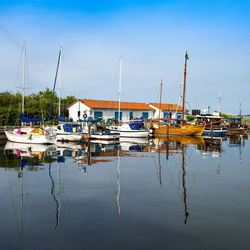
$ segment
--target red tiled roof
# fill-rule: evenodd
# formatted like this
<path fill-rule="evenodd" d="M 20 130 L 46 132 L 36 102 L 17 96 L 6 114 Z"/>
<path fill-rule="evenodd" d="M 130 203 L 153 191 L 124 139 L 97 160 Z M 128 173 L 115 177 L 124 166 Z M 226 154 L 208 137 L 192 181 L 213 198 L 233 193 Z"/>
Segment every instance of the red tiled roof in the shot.
<path fill-rule="evenodd" d="M 111 101 L 97 100 L 79 99 L 67 107 L 67 109 L 71 107 L 74 104 L 79 101 L 83 103 L 87 106 L 91 108 L 99 108 L 114 109 L 118 109 L 119 103 L 118 101 Z M 120 102 L 120 109 L 137 110 L 154 110 L 150 106 L 145 103 L 127 102 Z"/>
<path fill-rule="evenodd" d="M 182 106 L 180 106 L 176 104 L 161 104 L 161 110 L 171 110 L 176 111 L 174 110 L 181 111 L 182 111 Z M 149 103 L 149 105 L 151 105 L 159 109 L 160 108 L 160 104 L 158 103 Z M 185 109 L 185 111 L 188 111 L 188 109 Z"/>

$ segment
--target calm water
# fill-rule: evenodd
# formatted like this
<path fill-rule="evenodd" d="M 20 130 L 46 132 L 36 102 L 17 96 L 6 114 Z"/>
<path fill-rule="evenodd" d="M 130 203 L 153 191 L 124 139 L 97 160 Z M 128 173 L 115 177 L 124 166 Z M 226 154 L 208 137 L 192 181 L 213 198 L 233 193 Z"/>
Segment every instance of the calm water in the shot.
<path fill-rule="evenodd" d="M 250 167 L 249 162 L 250 144 L 247 138 L 239 137 L 211 141 L 200 138 L 171 138 L 168 145 L 161 138 L 150 141 L 142 140 L 134 143 L 126 142 L 119 144 L 90 144 L 92 145 L 64 144 L 53 146 L 34 145 L 30 147 L 23 145 L 2 142 L 0 154 L 0 249 L 193 249 L 250 249 Z"/>

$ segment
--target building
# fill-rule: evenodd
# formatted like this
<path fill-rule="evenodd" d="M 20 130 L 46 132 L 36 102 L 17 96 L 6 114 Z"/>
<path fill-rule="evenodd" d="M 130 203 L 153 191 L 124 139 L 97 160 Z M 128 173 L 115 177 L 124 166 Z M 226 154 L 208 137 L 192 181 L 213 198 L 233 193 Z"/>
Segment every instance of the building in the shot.
<path fill-rule="evenodd" d="M 155 119 L 159 118 L 159 113 L 160 111 L 160 116 L 161 118 L 165 118 L 180 119 L 182 115 L 182 106 L 180 106 L 176 104 L 166 104 L 152 103 L 147 104 L 155 110 L 154 116 L 154 120 Z M 189 113 L 188 112 L 188 109 L 185 109 L 185 114 Z"/>
<path fill-rule="evenodd" d="M 134 119 L 141 119 L 142 116 L 145 119 L 155 119 L 159 118 L 159 113 L 161 108 L 161 118 L 171 118 L 175 119 L 177 118 L 181 118 L 182 111 L 182 107 L 176 104 L 165 104 L 153 103 L 145 104 L 147 103 L 127 102 L 120 102 L 120 119 L 124 122 Z M 69 117 L 76 121 L 80 119 L 88 119 L 88 117 L 95 120 L 101 117 L 106 120 L 110 118 L 113 119 L 118 120 L 118 116 L 119 102 L 117 101 L 91 100 L 85 99 L 79 99 L 66 108 L 69 110 Z M 186 114 L 188 110 L 186 108 L 184 113 Z"/>
<path fill-rule="evenodd" d="M 85 119 L 90 116 L 93 119 L 97 119 L 102 116 L 105 120 L 109 118 L 113 119 L 118 120 L 118 116 L 119 102 L 117 101 L 90 100 L 87 99 L 78 99 L 73 103 L 69 106 L 67 108 L 69 112 L 69 117 L 76 121 L 80 119 Z M 128 121 L 132 119 L 139 119 L 142 117 L 145 119 L 153 119 L 155 110 L 151 107 L 145 103 L 127 102 L 120 102 L 120 119 L 124 122 Z"/>

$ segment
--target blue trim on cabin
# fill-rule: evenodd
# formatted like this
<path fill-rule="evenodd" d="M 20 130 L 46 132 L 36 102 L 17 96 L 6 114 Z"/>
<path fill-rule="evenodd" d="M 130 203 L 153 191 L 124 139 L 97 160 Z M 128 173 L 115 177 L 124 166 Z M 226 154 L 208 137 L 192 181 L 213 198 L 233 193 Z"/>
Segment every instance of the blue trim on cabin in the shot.
<path fill-rule="evenodd" d="M 82 126 L 79 124 L 65 124 L 61 127 L 63 127 L 64 132 L 74 132 L 74 133 L 78 132 L 82 132 Z M 75 127 L 75 132 L 74 130 Z"/>

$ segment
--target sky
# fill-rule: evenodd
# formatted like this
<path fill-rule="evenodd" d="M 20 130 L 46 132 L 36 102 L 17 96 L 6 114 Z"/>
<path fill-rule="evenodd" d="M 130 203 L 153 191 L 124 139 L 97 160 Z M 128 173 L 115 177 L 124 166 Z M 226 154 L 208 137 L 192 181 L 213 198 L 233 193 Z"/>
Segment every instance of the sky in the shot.
<path fill-rule="evenodd" d="M 18 92 L 22 83 L 21 66 L 21 60 L 23 41 L 27 43 L 26 93 L 33 93 L 53 87 L 59 48 L 63 46 L 62 69 L 62 97 L 73 95 L 80 99 L 118 100 L 119 80 L 119 59 L 123 56 L 122 74 L 121 101 L 138 102 L 159 102 L 160 96 L 160 82 L 163 81 L 162 96 L 162 103 L 180 103 L 181 86 L 183 82 L 184 60 L 185 51 L 188 50 L 189 58 L 187 66 L 187 83 L 186 104 L 188 109 L 203 109 L 209 106 L 211 110 L 218 110 L 218 96 L 221 96 L 220 108 L 221 112 L 234 114 L 239 113 L 241 102 L 243 114 L 250 114 L 250 11 L 250 1 L 212 0 L 143 0 L 78 1 L 68 0 L 0 0 L 0 91 Z"/>

